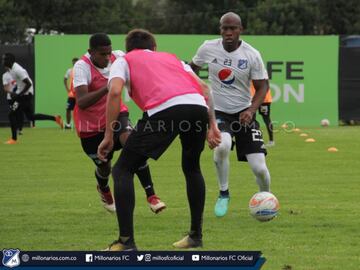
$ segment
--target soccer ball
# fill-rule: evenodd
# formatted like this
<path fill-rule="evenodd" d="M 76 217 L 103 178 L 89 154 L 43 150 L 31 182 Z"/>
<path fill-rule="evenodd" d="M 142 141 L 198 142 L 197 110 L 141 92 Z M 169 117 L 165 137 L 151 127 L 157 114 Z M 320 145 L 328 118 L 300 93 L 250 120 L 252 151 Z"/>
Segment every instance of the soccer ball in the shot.
<path fill-rule="evenodd" d="M 277 199 L 272 193 L 268 192 L 259 192 L 255 194 L 254 194 L 250 200 L 249 203 L 249 207 L 250 213 L 253 217 L 259 221 L 263 222 L 265 221 L 269 221 L 275 217 L 276 217 L 280 207 L 279 203 Z"/>
<path fill-rule="evenodd" d="M 321 126 L 326 127 L 327 125 L 328 127 L 330 123 L 328 119 L 322 119 L 321 122 Z"/>

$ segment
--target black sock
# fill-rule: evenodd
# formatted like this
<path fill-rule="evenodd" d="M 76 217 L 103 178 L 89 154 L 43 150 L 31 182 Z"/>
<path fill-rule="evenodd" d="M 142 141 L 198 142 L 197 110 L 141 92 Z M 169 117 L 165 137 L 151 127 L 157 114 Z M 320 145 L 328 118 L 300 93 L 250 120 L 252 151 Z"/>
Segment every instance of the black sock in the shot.
<path fill-rule="evenodd" d="M 18 128 L 16 114 L 14 111 L 12 111 L 9 113 L 9 117 L 11 129 L 12 138 L 13 140 L 17 140 L 17 126 Z"/>
<path fill-rule="evenodd" d="M 136 175 L 137 175 L 141 183 L 141 184 L 145 191 L 147 198 L 148 198 L 151 196 L 155 195 L 155 190 L 154 192 L 153 184 L 150 172 L 149 167 L 147 163 L 145 163 L 145 165 L 138 168 L 137 172 L 136 170 Z"/>
<path fill-rule="evenodd" d="M 190 231 L 188 235 L 190 235 L 188 236 L 195 240 L 201 240 L 202 238 L 202 234 L 201 232 L 191 231 Z"/>
<path fill-rule="evenodd" d="M 97 180 L 98 184 L 99 187 L 102 192 L 109 192 L 110 190 L 109 186 L 108 185 L 109 178 L 107 177 L 100 176 L 96 168 L 95 172 L 95 176 Z"/>
<path fill-rule="evenodd" d="M 56 121 L 55 116 L 43 114 L 34 114 L 34 120 L 47 120 Z"/>
<path fill-rule="evenodd" d="M 133 237 L 124 237 L 120 236 L 118 240 L 121 243 L 125 245 L 130 246 L 135 245 L 135 243 Z"/>
<path fill-rule="evenodd" d="M 221 191 L 220 189 L 220 196 L 223 197 L 229 197 L 229 190 L 228 189 L 224 191 Z"/>

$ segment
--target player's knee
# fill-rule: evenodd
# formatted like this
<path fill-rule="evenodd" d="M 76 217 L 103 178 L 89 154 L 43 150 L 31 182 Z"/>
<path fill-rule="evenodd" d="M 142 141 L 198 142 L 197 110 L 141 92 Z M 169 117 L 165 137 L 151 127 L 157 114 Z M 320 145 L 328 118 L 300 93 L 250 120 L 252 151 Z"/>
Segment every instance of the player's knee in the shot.
<path fill-rule="evenodd" d="M 259 164 L 255 166 L 254 165 L 252 169 L 254 174 L 258 177 L 262 179 L 266 178 L 269 173 L 268 169 L 265 164 Z"/>
<path fill-rule="evenodd" d="M 111 167 L 110 163 L 105 163 L 101 164 L 101 165 L 97 167 L 97 173 L 100 175 L 98 176 L 104 177 L 104 178 L 109 176 L 111 172 Z"/>
<path fill-rule="evenodd" d="M 231 136 L 229 133 L 222 132 L 221 135 L 222 136 L 220 145 L 215 148 L 214 151 L 214 161 L 216 162 L 220 160 L 221 159 L 227 158 L 231 150 L 232 141 Z"/>

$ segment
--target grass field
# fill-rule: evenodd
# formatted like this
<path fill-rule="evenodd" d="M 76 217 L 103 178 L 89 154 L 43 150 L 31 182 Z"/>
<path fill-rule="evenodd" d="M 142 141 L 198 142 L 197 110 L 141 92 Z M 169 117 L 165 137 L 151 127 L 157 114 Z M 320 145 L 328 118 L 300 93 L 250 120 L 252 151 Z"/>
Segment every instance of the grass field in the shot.
<path fill-rule="evenodd" d="M 360 261 L 359 229 L 360 219 L 359 211 L 360 159 L 359 127 L 331 127 L 327 128 L 301 128 L 315 139 L 316 143 L 306 143 L 299 133 L 280 131 L 276 133 L 276 146 L 270 149 L 267 160 L 272 178 L 272 191 L 280 200 L 281 208 L 279 216 L 271 222 L 261 223 L 249 216 L 247 205 L 249 199 L 258 188 L 247 164 L 236 162 L 234 152 L 231 157 L 230 189 L 231 199 L 228 215 L 221 219 L 214 217 L 213 208 L 218 193 L 211 151 L 206 149 L 202 157 L 202 169 L 206 179 L 207 195 L 204 217 L 204 250 L 261 250 L 267 260 L 263 269 L 323 270 L 340 269 L 359 269 Z M 18 145 L 0 145 L 0 248 L 19 248 L 23 250 L 101 250 L 118 237 L 116 217 L 108 213 L 102 208 L 96 189 L 93 163 L 83 154 L 79 141 L 74 132 L 48 128 L 25 129 Z M 189 227 L 189 216 L 185 190 L 185 184 L 180 167 L 179 145 L 177 140 L 158 162 L 150 161 L 156 191 L 169 207 L 159 215 L 154 215 L 147 206 L 144 193 L 136 178 L 137 196 L 135 214 L 135 228 L 137 245 L 140 250 L 173 250 L 171 244 L 182 237 Z M 10 129 L 0 128 L 0 140 L 5 141 L 8 137 Z M 329 153 L 326 148 L 336 146 L 340 152 Z"/>

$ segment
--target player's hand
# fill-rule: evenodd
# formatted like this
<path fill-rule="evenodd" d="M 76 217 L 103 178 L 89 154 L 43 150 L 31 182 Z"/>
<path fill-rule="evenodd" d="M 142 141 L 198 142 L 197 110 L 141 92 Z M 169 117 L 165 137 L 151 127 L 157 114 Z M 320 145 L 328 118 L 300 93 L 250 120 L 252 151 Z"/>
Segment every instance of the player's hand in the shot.
<path fill-rule="evenodd" d="M 251 123 L 253 119 L 254 113 L 252 110 L 248 109 L 240 113 L 239 120 L 241 124 L 247 124 Z"/>
<path fill-rule="evenodd" d="M 104 162 L 107 162 L 107 155 L 111 152 L 113 148 L 113 144 L 114 144 L 112 139 L 108 139 L 105 137 L 98 147 L 97 155 L 100 160 Z"/>
<path fill-rule="evenodd" d="M 221 142 L 221 133 L 217 126 L 218 125 L 216 125 L 209 128 L 207 135 L 207 139 L 209 148 L 212 149 L 218 146 Z"/>

